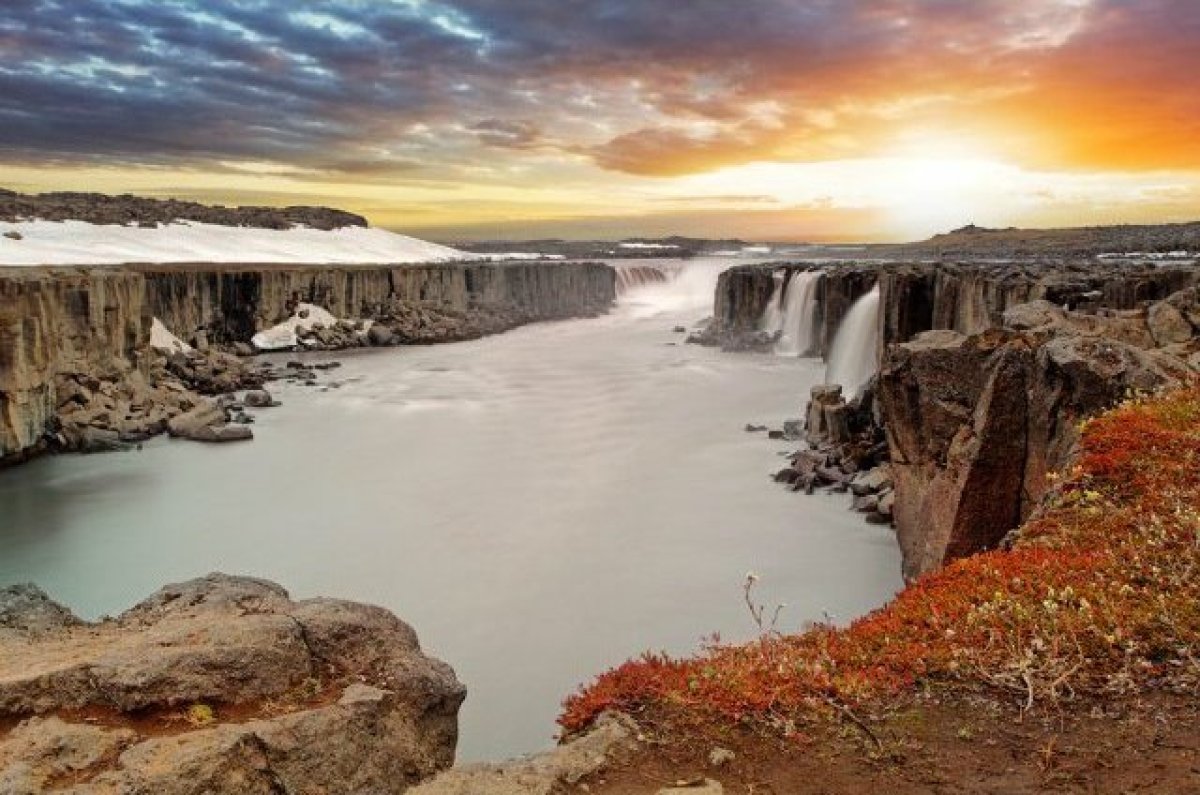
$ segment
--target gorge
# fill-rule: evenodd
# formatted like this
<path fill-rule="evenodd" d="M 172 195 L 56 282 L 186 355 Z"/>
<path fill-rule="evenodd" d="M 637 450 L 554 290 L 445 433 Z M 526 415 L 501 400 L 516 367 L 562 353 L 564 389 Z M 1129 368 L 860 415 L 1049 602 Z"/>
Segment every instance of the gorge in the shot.
<path fill-rule="evenodd" d="M 124 609 L 162 584 L 224 569 L 271 577 L 305 596 L 329 593 L 382 605 L 418 625 L 429 652 L 452 663 L 469 691 L 459 715 L 459 761 L 494 759 L 546 747 L 560 699 L 586 675 L 651 648 L 687 655 L 711 632 L 735 644 L 757 635 L 737 591 L 749 569 L 790 633 L 810 622 L 847 623 L 886 602 L 908 580 L 998 545 L 1041 505 L 1050 474 L 1071 462 L 1080 421 L 1138 390 L 1180 382 L 1197 369 L 1197 273 L 1192 266 L 1119 262 L 753 262 L 699 257 L 687 260 L 316 265 L 147 265 L 9 269 L 3 273 L 4 438 L 10 463 L 45 450 L 72 449 L 53 440 L 108 397 L 108 414 L 138 413 L 137 389 L 176 382 L 201 406 L 223 391 L 241 394 L 222 410 L 250 416 L 258 433 L 254 445 L 203 449 L 140 436 L 138 452 L 100 457 L 49 456 L 6 471 L 0 481 L 0 580 L 33 579 L 87 620 Z M 896 530 L 862 523 L 834 493 L 799 500 L 764 477 L 781 465 L 824 468 L 849 487 L 860 478 L 863 445 L 886 452 L 871 505 L 885 501 Z M 288 339 L 303 350 L 246 357 L 256 336 L 305 315 L 308 329 Z M 154 329 L 176 331 L 197 349 L 188 354 L 152 349 Z M 798 458 L 805 415 L 809 434 L 851 434 Z M 267 411 L 242 393 L 272 372 L 292 375 L 268 384 Z M 768 428 L 786 417 L 785 431 L 768 440 L 741 429 Z M 803 402 L 819 392 L 829 401 L 816 416 Z M 816 429 L 812 416 L 842 418 Z"/>

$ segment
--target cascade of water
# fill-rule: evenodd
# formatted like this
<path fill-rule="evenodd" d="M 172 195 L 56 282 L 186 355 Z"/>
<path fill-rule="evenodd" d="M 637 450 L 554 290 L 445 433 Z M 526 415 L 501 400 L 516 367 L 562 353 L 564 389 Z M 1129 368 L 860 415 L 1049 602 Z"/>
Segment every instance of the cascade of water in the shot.
<path fill-rule="evenodd" d="M 879 287 L 875 286 L 872 290 L 857 300 L 839 326 L 829 353 L 826 374 L 826 383 L 841 384 L 847 399 L 856 396 L 876 372 L 878 365 L 880 295 Z"/>
<path fill-rule="evenodd" d="M 788 271 L 781 270 L 773 272 L 774 290 L 759 322 L 759 330 L 773 334 L 783 330 L 784 314 L 783 308 L 785 283 Z"/>
<path fill-rule="evenodd" d="M 810 354 L 814 345 L 817 302 L 817 287 L 822 276 L 821 272 L 797 272 L 792 275 L 784 293 L 781 326 L 782 336 L 776 346 L 776 353 L 780 355 L 800 357 Z"/>
<path fill-rule="evenodd" d="M 622 265 L 615 268 L 616 276 L 615 290 L 618 296 L 622 295 L 635 288 L 651 284 L 660 284 L 668 281 L 668 275 L 661 269 L 651 265 Z"/>

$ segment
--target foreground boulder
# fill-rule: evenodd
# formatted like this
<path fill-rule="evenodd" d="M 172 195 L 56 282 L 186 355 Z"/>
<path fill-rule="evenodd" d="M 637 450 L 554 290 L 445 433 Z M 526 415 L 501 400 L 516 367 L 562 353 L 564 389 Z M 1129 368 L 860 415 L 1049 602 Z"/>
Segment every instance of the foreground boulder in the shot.
<path fill-rule="evenodd" d="M 162 795 L 370 792 L 399 793 L 452 764 L 457 737 L 457 712 L 466 692 L 447 665 L 422 654 L 413 630 L 383 608 L 328 599 L 293 602 L 282 588 L 266 581 L 214 575 L 167 587 L 118 617 L 95 624 L 83 623 L 31 585 L 0 589 L 0 726 L 14 726 L 0 737 L 0 792 L 17 795 L 64 787 L 74 794 L 151 793 Z"/>

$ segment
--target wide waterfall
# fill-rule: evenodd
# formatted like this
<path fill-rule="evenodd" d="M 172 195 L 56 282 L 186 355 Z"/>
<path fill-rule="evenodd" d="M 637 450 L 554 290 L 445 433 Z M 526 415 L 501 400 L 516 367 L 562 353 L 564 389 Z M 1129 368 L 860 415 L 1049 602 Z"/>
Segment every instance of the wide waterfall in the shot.
<path fill-rule="evenodd" d="M 661 268 L 649 265 L 639 264 L 622 264 L 615 267 L 616 277 L 615 290 L 618 296 L 623 295 L 632 289 L 651 284 L 661 284 L 669 281 L 668 274 Z"/>
<path fill-rule="evenodd" d="M 857 300 L 839 326 L 827 358 L 826 383 L 841 384 L 847 398 L 856 396 L 875 374 L 878 367 L 880 294 L 877 284 L 872 290 Z"/>
<path fill-rule="evenodd" d="M 786 270 L 775 273 L 775 290 L 760 321 L 760 329 L 770 333 L 782 333 L 774 351 L 779 355 L 796 357 L 812 355 L 816 340 L 817 288 L 822 276 L 820 272 L 793 272 L 789 279 Z"/>

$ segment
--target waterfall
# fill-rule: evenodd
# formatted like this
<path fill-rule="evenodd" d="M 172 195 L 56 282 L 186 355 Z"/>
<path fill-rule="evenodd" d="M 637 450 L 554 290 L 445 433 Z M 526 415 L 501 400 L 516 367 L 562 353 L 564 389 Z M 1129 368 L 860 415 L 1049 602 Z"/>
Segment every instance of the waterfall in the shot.
<path fill-rule="evenodd" d="M 817 300 L 816 289 L 823 274 L 815 271 L 800 271 L 790 272 L 781 270 L 774 273 L 775 285 L 774 292 L 760 320 L 759 330 L 769 333 L 782 333 L 774 351 L 779 355 L 797 357 L 811 354 L 815 343 Z"/>
<path fill-rule="evenodd" d="M 667 274 L 660 268 L 647 265 L 622 265 L 615 267 L 616 277 L 615 289 L 618 296 L 622 295 L 635 288 L 651 284 L 662 284 L 669 280 Z"/>
<path fill-rule="evenodd" d="M 783 330 L 784 314 L 783 308 L 785 283 L 787 279 L 787 271 L 781 270 L 773 272 L 774 290 L 766 308 L 760 320 L 759 330 L 773 334 Z"/>
<path fill-rule="evenodd" d="M 782 319 L 781 327 L 782 336 L 776 346 L 776 354 L 797 357 L 810 354 L 815 341 L 817 299 L 817 287 L 822 276 L 821 272 L 795 272 L 789 282 L 783 296 Z"/>
<path fill-rule="evenodd" d="M 839 326 L 830 349 L 825 379 L 827 383 L 842 385 L 844 393 L 848 399 L 856 396 L 876 372 L 878 365 L 880 295 L 878 284 L 873 289 L 856 301 Z"/>

